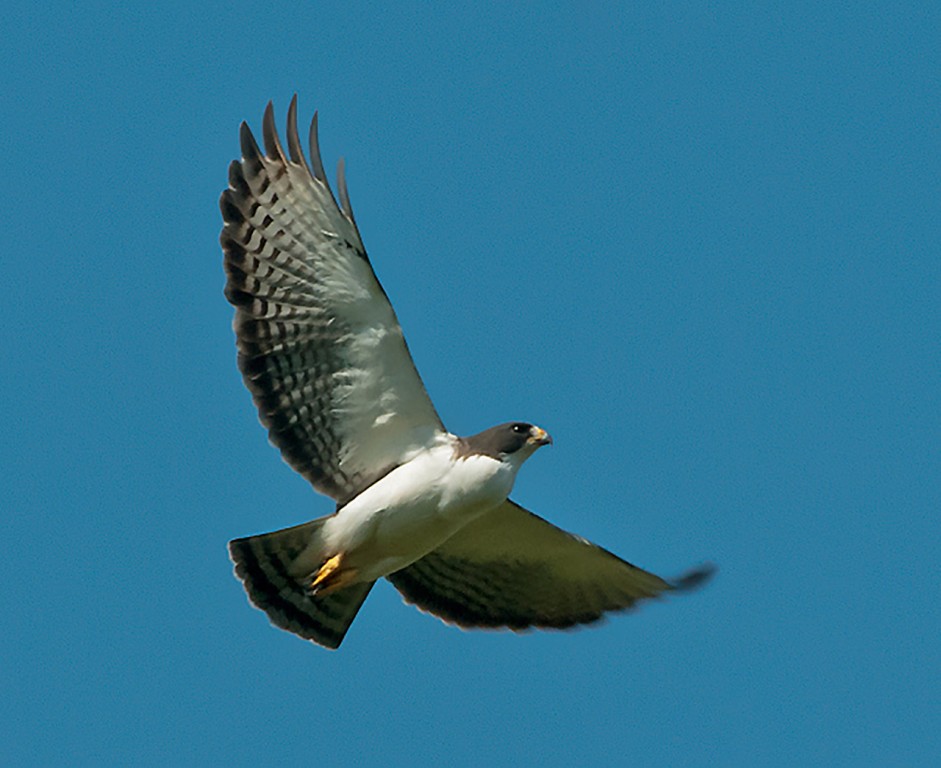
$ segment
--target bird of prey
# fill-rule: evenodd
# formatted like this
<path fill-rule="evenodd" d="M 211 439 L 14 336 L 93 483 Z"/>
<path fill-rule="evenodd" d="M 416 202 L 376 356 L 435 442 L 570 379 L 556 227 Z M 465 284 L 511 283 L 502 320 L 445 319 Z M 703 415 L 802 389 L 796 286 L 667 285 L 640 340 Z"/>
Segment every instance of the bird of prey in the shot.
<path fill-rule="evenodd" d="M 671 583 L 535 516 L 508 498 L 521 465 L 551 439 L 545 430 L 523 421 L 502 424 L 465 438 L 446 430 L 419 377 L 392 307 L 370 264 L 350 205 L 342 160 L 338 169 L 339 205 L 330 188 L 319 153 L 316 113 L 310 126 L 308 164 L 298 135 L 296 94 L 288 110 L 286 151 L 277 134 L 271 102 L 263 115 L 263 152 L 246 123 L 240 124 L 241 159 L 230 164 L 228 185 L 220 199 L 227 299 L 234 305 L 239 367 L 271 440 L 287 463 L 336 504 L 335 513 L 291 528 L 230 541 L 230 555 L 251 602 L 266 613 L 273 624 L 328 648 L 337 649 L 375 581 L 385 576 L 410 604 L 463 628 L 565 628 L 597 621 L 607 612 L 627 609 L 641 600 L 699 585 L 713 570 L 705 565 Z"/>

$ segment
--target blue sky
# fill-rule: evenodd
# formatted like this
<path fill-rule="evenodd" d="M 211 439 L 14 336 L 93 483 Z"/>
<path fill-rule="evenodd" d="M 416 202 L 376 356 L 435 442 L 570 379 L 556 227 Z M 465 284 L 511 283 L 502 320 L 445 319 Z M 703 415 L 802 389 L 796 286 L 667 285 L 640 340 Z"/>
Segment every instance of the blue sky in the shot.
<path fill-rule="evenodd" d="M 660 4 L 642 11 L 601 3 L 572 7 L 480 5 L 477 10 L 359 3 L 12 4 L 1 32 L 5 307 L 0 378 L 7 426 L 3 450 L 3 694 L 0 698 L 0 755 L 6 765 L 91 764 L 578 765 L 932 765 L 941 751 L 941 610 L 940 606 L 941 204 L 941 14 L 933 4 Z M 574 633 L 463 633 L 405 606 L 388 584 L 374 591 L 340 651 L 332 654 L 273 628 L 247 603 L 224 551 L 228 539 L 302 522 L 331 510 L 270 448 L 237 373 L 221 263 L 218 202 L 243 118 L 258 129 L 266 101 L 274 99 L 280 126 L 294 91 L 305 123 L 318 108 L 326 166 L 346 156 L 353 207 L 377 272 L 396 307 L 418 366 L 447 426 L 464 435 L 511 418 L 538 422 L 556 439 L 522 471 L 513 497 L 532 510 L 666 577 L 708 558 L 721 568 L 710 587 Z"/>

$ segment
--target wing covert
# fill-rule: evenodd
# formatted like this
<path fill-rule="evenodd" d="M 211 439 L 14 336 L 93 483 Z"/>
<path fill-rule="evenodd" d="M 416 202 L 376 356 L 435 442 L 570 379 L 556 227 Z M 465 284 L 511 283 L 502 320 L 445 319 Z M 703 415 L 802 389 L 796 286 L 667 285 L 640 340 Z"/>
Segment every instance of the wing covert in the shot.
<path fill-rule="evenodd" d="M 354 220 L 341 164 L 340 173 L 341 210 L 327 183 L 318 147 L 316 114 L 312 120 L 310 138 L 311 165 L 305 159 L 297 131 L 295 95 L 288 112 L 287 155 L 279 140 L 270 101 L 263 120 L 264 153 L 244 122 L 240 131 L 242 158 L 229 166 L 229 185 L 219 200 L 225 225 L 220 236 L 227 275 L 226 296 L 234 306 L 239 367 L 272 443 L 278 447 L 286 461 L 318 489 L 342 504 L 445 430 L 413 363 L 395 313 L 373 271 Z"/>

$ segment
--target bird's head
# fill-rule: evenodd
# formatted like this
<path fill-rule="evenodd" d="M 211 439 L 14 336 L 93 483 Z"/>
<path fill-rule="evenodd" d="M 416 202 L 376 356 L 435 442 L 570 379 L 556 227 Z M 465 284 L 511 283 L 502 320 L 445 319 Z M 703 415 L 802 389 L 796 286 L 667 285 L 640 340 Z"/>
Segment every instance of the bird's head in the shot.
<path fill-rule="evenodd" d="M 526 422 L 509 422 L 491 428 L 475 435 L 462 439 L 467 453 L 478 453 L 500 459 L 511 457 L 517 460 L 525 460 L 540 447 L 552 443 L 552 438 L 544 429 Z"/>

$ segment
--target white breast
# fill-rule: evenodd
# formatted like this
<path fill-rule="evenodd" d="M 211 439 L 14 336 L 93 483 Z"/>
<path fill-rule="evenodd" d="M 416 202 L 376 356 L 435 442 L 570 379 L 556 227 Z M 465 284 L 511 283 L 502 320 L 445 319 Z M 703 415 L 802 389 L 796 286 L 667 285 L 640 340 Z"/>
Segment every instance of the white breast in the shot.
<path fill-rule="evenodd" d="M 421 453 L 374 484 L 350 502 L 324 525 L 324 541 L 332 552 L 343 552 L 346 565 L 357 568 L 361 580 L 378 578 L 408 565 L 436 548 L 463 526 L 504 501 L 511 490 L 518 466 L 481 455 L 455 460 L 453 446 L 448 442 Z"/>

